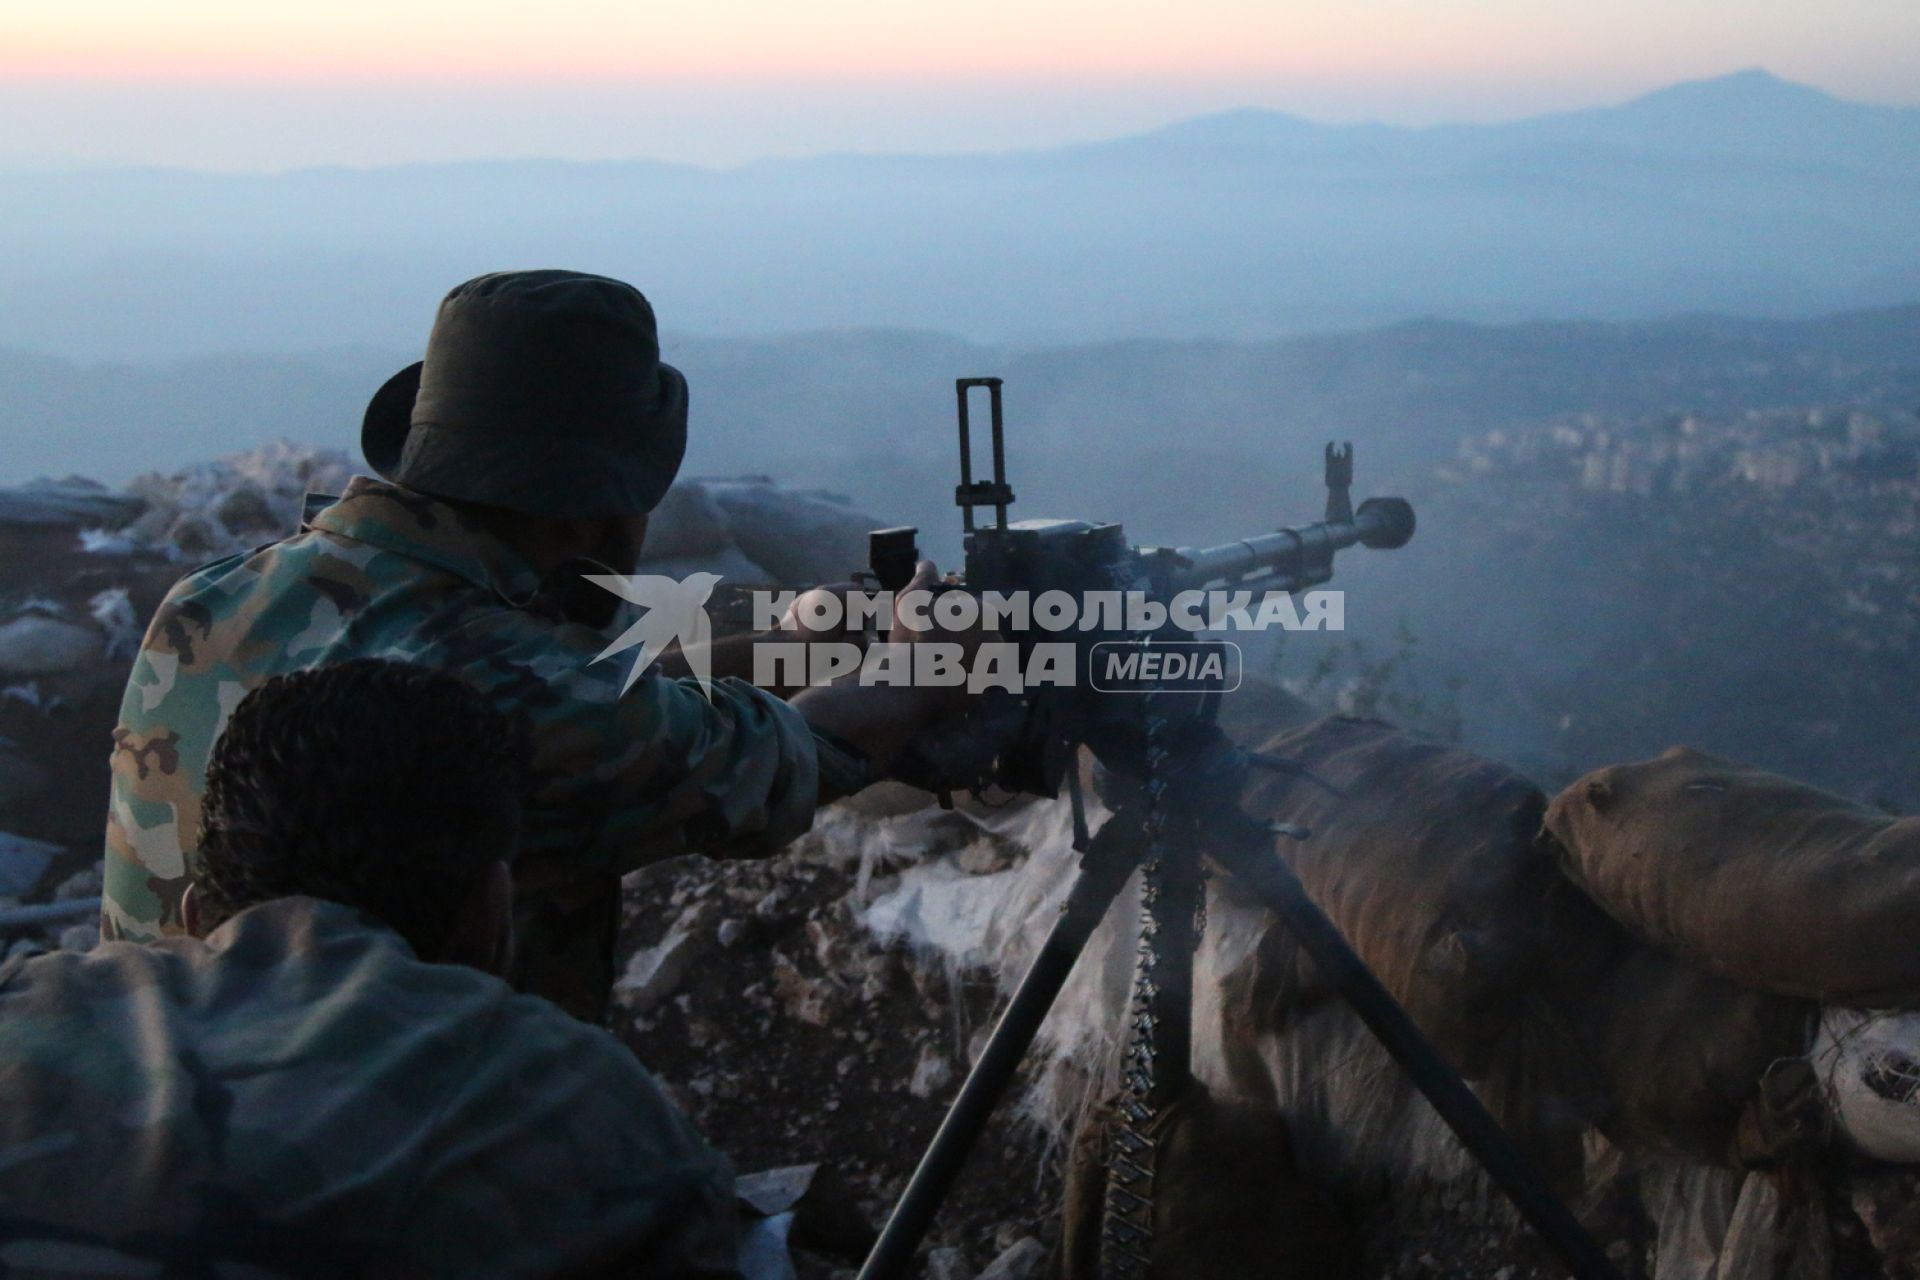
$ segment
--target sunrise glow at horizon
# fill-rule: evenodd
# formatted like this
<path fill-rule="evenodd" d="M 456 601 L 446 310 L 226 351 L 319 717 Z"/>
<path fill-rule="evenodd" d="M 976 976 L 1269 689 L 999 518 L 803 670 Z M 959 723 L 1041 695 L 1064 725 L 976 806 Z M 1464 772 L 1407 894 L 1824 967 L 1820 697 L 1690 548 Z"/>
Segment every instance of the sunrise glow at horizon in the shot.
<path fill-rule="evenodd" d="M 833 149 L 967 149 L 1060 142 L 1240 105 L 1267 105 L 1327 119 L 1382 119 L 1408 123 L 1500 118 L 1619 100 L 1663 85 L 1758 66 L 1859 101 L 1920 101 L 1920 6 L 1909 0 L 1834 0 L 1816 10 L 1799 0 L 1195 0 L 1177 6 L 1121 0 L 976 0 L 964 7 L 888 0 L 715 0 L 671 8 L 611 0 L 415 0 L 274 0 L 10 0 L 0 6 L 0 157 L 129 161 L 251 168 L 510 154 L 646 155 L 711 163 Z M 596 124 L 610 112 L 639 127 L 621 131 Z"/>

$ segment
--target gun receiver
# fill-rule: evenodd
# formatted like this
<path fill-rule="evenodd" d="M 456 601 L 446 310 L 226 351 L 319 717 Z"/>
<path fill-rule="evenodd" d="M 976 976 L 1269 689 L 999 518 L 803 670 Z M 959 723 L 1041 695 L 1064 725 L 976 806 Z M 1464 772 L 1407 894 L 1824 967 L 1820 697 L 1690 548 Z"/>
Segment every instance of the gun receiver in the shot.
<path fill-rule="evenodd" d="M 955 501 L 962 511 L 966 565 L 957 585 L 975 593 L 1067 592 L 1084 600 L 1094 593 L 1136 595 L 1165 604 L 1183 593 L 1208 589 L 1293 593 L 1330 580 L 1336 553 L 1354 545 L 1390 550 L 1406 544 L 1416 528 L 1413 508 L 1400 497 L 1369 498 L 1354 508 L 1351 498 L 1352 446 L 1326 446 L 1326 519 L 1206 547 L 1134 547 L 1118 523 L 1063 519 L 1008 520 L 1014 494 L 1006 475 L 1002 379 L 980 376 L 955 380 L 961 462 Z M 1139 710 L 1129 699 L 1104 696 L 1091 686 L 1094 647 L 1198 641 L 1166 623 L 1151 631 L 1108 622 L 1071 632 L 1079 664 L 1077 685 L 984 698 L 965 729 L 929 751 L 924 773 L 936 790 L 977 789 L 989 783 L 1013 790 L 1055 794 L 1074 748 L 1092 744 L 1107 758 L 1138 738 L 1127 726 Z M 879 585 L 896 591 L 908 581 L 918 556 L 916 527 L 899 527 L 870 534 L 870 570 Z M 991 479 L 975 479 L 969 396 L 984 388 L 990 397 Z M 1184 699 L 1184 717 L 1210 726 L 1219 694 L 1200 691 L 1172 698 L 1162 693 L 1157 714 Z M 981 522 L 975 512 L 992 508 L 991 522 Z M 1009 636 L 1025 650 L 1035 640 Z"/>

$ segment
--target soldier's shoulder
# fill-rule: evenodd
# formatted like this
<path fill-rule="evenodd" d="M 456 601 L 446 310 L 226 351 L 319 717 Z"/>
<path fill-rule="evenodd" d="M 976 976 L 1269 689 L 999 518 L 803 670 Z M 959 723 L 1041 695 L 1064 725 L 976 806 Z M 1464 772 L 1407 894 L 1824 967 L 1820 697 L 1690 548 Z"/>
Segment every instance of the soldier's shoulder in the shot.
<path fill-rule="evenodd" d="M 515 1109 L 525 1104 L 528 1093 L 574 1101 L 566 1110 L 569 1126 L 593 1141 L 609 1140 L 615 1135 L 595 1133 L 614 1123 L 628 1137 L 644 1135 L 670 1146 L 695 1151 L 706 1147 L 662 1085 L 609 1030 L 571 1016 L 547 1000 L 522 993 L 510 993 L 499 1006 L 485 1062 L 478 1063 L 471 1079 L 473 1103 L 482 1107 L 498 1103 Z"/>

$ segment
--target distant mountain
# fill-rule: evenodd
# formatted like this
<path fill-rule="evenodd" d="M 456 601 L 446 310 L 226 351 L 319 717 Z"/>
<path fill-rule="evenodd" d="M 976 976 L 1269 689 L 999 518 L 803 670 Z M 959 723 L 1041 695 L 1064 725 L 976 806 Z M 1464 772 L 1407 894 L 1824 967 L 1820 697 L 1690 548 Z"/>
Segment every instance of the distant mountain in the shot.
<path fill-rule="evenodd" d="M 1120 516 L 1144 540 L 1215 540 L 1298 515 L 1313 505 L 1320 443 L 1333 436 L 1356 441 L 1366 486 L 1419 482 L 1462 436 L 1563 414 L 1738 413 L 1812 404 L 1920 406 L 1920 306 L 1788 322 L 1699 318 L 1635 324 L 1567 322 L 1490 326 L 1428 320 L 1380 330 L 1252 342 L 1134 340 L 1042 349 L 987 346 L 933 333 L 863 330 L 771 337 L 669 341 L 667 356 L 687 372 L 693 392 L 689 473 L 760 473 L 849 492 L 867 509 L 924 524 L 930 549 L 951 538 L 954 453 L 952 378 L 987 373 L 1005 376 L 1010 458 L 1023 514 Z M 160 365 L 94 364 L 0 349 L 0 484 L 73 471 L 113 482 L 285 437 L 353 449 L 366 398 L 408 354 L 365 350 L 291 356 L 203 357 Z"/>
<path fill-rule="evenodd" d="M 153 359 L 235 350 L 299 350 L 332 343 L 417 347 L 440 292 L 462 277 L 502 266 L 567 264 L 633 278 L 652 295 L 670 332 L 730 335 L 846 327 L 937 329 L 985 342 L 1032 344 L 1149 337 L 1242 339 L 1387 324 L 1430 315 L 1494 322 L 1553 315 L 1624 319 L 1697 311 L 1786 317 L 1920 299 L 1920 109 L 1863 105 L 1754 71 L 1665 89 L 1620 106 L 1488 126 L 1324 125 L 1272 111 L 1238 110 L 1108 142 L 987 156 L 829 156 L 716 171 L 660 163 L 523 161 L 234 176 L 151 169 L 0 172 L 0 344 L 95 359 Z"/>

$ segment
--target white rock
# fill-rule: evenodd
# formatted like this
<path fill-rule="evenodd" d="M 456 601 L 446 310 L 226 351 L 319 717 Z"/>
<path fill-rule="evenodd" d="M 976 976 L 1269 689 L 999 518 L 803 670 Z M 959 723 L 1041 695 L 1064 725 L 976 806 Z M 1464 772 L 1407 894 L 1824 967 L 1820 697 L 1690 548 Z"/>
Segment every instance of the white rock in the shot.
<path fill-rule="evenodd" d="M 132 496 L 146 500 L 149 509 L 124 531 L 136 545 L 162 550 L 178 559 L 210 558 L 237 552 L 296 531 L 308 491 L 338 495 L 355 469 L 343 451 L 313 448 L 282 441 L 254 450 L 195 465 L 170 474 L 150 473 L 139 477 L 128 487 Z"/>
<path fill-rule="evenodd" d="M 0 895 L 18 897 L 32 890 L 44 874 L 55 856 L 61 852 L 61 846 L 0 831 Z"/>
<path fill-rule="evenodd" d="M 19 702 L 35 710 L 50 711 L 61 702 L 57 697 L 50 698 L 43 693 L 37 682 L 25 681 L 0 688 L 0 701 L 12 701 Z"/>
<path fill-rule="evenodd" d="M 100 529 L 80 530 L 78 543 L 80 551 L 87 554 L 110 555 L 128 555 L 139 549 L 137 543 L 125 533 Z"/>
<path fill-rule="evenodd" d="M 114 587 L 97 592 L 88 602 L 89 612 L 104 636 L 104 656 L 111 661 L 133 657 L 143 636 L 142 624 L 133 607 L 128 587 Z"/>
<path fill-rule="evenodd" d="M 974 1274 L 968 1265 L 962 1250 L 952 1247 L 942 1247 L 929 1250 L 926 1272 L 927 1280 L 974 1280 Z"/>
<path fill-rule="evenodd" d="M 992 945 L 1003 909 L 1016 888 L 1016 870 L 973 877 L 945 860 L 912 868 L 901 875 L 898 887 L 874 901 L 861 916 L 861 924 L 878 939 L 952 957 L 963 967 L 982 967 L 993 960 Z"/>
<path fill-rule="evenodd" d="M 84 952 L 92 950 L 99 942 L 99 930 L 97 922 L 84 922 L 67 926 L 58 935 L 58 949 L 63 951 Z"/>
<path fill-rule="evenodd" d="M 1045 1249 L 1038 1240 L 1031 1237 L 1023 1237 L 1010 1246 L 979 1274 L 978 1280 L 1032 1280 L 1038 1274 L 1045 1257 Z"/>
<path fill-rule="evenodd" d="M 67 901 L 79 898 L 100 896 L 103 889 L 103 865 L 97 861 L 92 864 L 68 876 L 56 886 L 52 896 L 55 901 Z"/>
<path fill-rule="evenodd" d="M 953 1081 L 953 1069 L 948 1060 L 930 1045 L 923 1045 L 908 1086 L 909 1092 L 916 1097 L 928 1099 L 943 1093 Z"/>
<path fill-rule="evenodd" d="M 33 528 L 66 527 L 84 528 L 117 527 L 138 515 L 143 504 L 137 496 L 111 492 L 96 482 L 78 477 L 69 477 L 63 480 L 39 479 L 24 485 L 0 490 L 0 526 Z"/>
<path fill-rule="evenodd" d="M 19 615 L 0 625 L 0 677 L 16 679 L 65 673 L 93 665 L 102 658 L 106 642 L 98 630 L 84 624 L 36 612 Z"/>
<path fill-rule="evenodd" d="M 613 997 L 633 1013 L 646 1013 L 674 994 L 686 976 L 699 946 L 694 931 L 676 924 L 657 945 L 634 952 L 621 976 L 613 984 Z"/>

